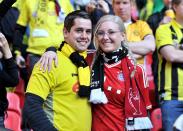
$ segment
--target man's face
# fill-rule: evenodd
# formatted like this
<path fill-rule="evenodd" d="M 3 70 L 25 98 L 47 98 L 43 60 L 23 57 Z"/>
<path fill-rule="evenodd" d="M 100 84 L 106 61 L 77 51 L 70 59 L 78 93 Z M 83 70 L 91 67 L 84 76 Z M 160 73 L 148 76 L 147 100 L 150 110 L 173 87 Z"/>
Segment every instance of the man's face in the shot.
<path fill-rule="evenodd" d="M 68 30 L 64 29 L 64 37 L 65 39 L 72 47 L 73 48 L 77 51 L 80 52 L 86 51 L 86 50 L 88 47 L 91 41 L 92 31 L 92 25 L 91 20 L 87 19 L 80 18 L 76 18 L 74 21 L 74 25 L 71 27 L 70 31 L 66 31 Z"/>
<path fill-rule="evenodd" d="M 125 22 L 131 19 L 131 0 L 113 0 L 113 10 L 115 14 L 116 15 L 120 17 L 121 17 L 121 19 Z"/>

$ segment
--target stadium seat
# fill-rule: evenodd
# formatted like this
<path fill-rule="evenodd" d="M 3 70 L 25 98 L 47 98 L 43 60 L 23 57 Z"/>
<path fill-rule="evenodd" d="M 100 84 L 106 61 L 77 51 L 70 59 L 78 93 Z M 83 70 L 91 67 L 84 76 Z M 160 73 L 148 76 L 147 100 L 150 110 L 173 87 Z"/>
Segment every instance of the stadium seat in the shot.
<path fill-rule="evenodd" d="M 16 87 L 14 91 L 15 94 L 17 94 L 20 100 L 20 107 L 22 110 L 24 103 L 25 94 L 24 87 L 25 85 L 23 79 L 21 78 L 19 78 L 19 83 Z"/>
<path fill-rule="evenodd" d="M 151 131 L 163 131 L 162 126 L 162 118 L 161 109 L 159 108 L 154 109 L 151 113 L 151 120 L 153 125 L 153 129 L 152 127 Z"/>
<path fill-rule="evenodd" d="M 5 118 L 5 122 L 3 123 L 5 123 L 5 127 L 11 130 L 16 131 L 21 131 L 21 115 L 15 111 L 9 110 L 8 109 L 7 114 Z"/>
<path fill-rule="evenodd" d="M 7 98 L 9 102 L 8 109 L 8 110 L 17 112 L 20 116 L 21 112 L 20 105 L 20 100 L 17 94 L 10 92 L 7 93 Z"/>

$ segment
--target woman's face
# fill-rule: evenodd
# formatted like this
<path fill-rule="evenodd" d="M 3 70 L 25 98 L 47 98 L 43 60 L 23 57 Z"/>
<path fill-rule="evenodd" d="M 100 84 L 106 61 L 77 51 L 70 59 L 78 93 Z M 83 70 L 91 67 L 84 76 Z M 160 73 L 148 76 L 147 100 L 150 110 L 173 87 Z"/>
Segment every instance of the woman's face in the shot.
<path fill-rule="evenodd" d="M 96 41 L 98 45 L 101 49 L 102 51 L 107 53 L 112 52 L 118 49 L 121 45 L 121 41 L 124 41 L 125 37 L 125 35 L 123 31 L 122 33 L 119 29 L 119 28 L 118 24 L 115 23 L 111 21 L 107 21 L 103 23 L 99 26 L 99 27 L 96 33 Z"/>

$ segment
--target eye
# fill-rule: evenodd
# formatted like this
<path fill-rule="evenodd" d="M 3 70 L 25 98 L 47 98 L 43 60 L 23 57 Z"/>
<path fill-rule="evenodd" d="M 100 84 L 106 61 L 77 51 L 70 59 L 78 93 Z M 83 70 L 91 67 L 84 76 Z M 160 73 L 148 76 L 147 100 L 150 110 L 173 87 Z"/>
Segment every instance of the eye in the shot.
<path fill-rule="evenodd" d="M 87 35 L 88 34 L 91 34 L 92 32 L 92 30 L 86 30 Z"/>
<path fill-rule="evenodd" d="M 110 30 L 112 31 L 108 31 L 109 36 L 110 35 L 112 35 L 117 32 Z"/>
<path fill-rule="evenodd" d="M 96 33 L 98 34 L 96 35 L 103 35 L 105 33 L 101 31 Z"/>
<path fill-rule="evenodd" d="M 105 33 L 102 31 L 98 31 L 97 34 L 99 36 L 103 36 Z"/>
<path fill-rule="evenodd" d="M 78 33 L 82 33 L 84 31 L 81 29 L 76 29 L 77 34 Z"/>

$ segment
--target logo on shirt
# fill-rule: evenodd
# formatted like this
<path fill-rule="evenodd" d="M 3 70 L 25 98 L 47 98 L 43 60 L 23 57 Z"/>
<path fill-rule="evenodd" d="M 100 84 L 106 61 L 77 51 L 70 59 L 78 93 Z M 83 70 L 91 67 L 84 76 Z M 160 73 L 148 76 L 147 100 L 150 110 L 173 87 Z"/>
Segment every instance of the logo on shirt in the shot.
<path fill-rule="evenodd" d="M 140 35 L 138 30 L 134 30 L 133 34 L 136 36 L 139 36 Z"/>
<path fill-rule="evenodd" d="M 119 72 L 118 76 L 117 77 L 119 81 L 124 81 L 124 76 L 122 72 Z"/>
<path fill-rule="evenodd" d="M 73 85 L 72 89 L 74 93 L 75 91 L 75 93 L 79 91 L 79 82 L 77 82 Z"/>

